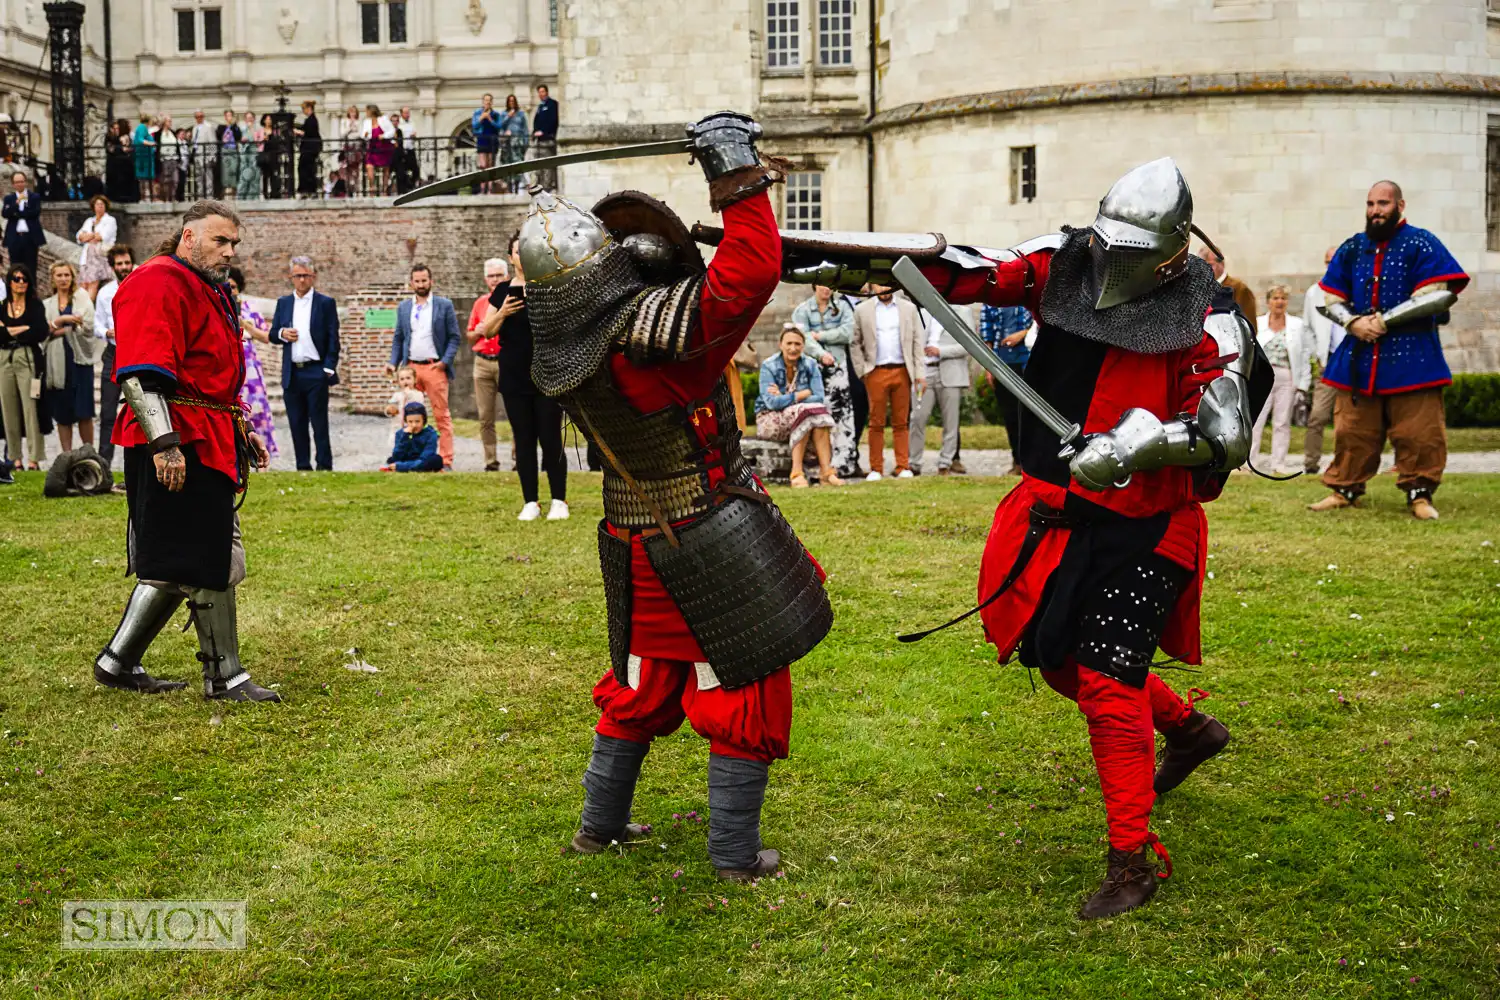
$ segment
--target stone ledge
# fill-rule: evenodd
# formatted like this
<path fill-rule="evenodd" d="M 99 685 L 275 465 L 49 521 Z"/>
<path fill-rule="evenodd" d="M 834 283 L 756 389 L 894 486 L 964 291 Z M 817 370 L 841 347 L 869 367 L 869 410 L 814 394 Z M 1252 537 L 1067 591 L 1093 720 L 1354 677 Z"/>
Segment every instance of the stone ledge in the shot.
<path fill-rule="evenodd" d="M 358 197 L 358 198 L 304 200 L 293 199 L 229 200 L 230 206 L 243 213 L 262 212 L 327 211 L 394 208 L 389 198 Z M 447 195 L 430 198 L 411 205 L 400 206 L 404 210 L 451 207 L 530 207 L 529 196 L 522 194 L 497 195 Z M 117 204 L 110 209 L 113 213 L 137 217 L 180 215 L 188 210 L 194 202 L 160 203 L 162 202 Z M 43 210 L 83 210 L 82 202 L 46 202 Z"/>
<path fill-rule="evenodd" d="M 1170 75 L 1053 85 L 955 96 L 927 102 L 911 103 L 880 112 L 865 127 L 870 132 L 933 120 L 1006 112 L 1037 107 L 1058 107 L 1114 101 L 1133 101 L 1199 97 L 1221 97 L 1266 94 L 1329 94 L 1352 93 L 1407 94 L 1461 97 L 1500 96 L 1500 76 L 1471 74 L 1344 71 L 1339 72 L 1286 71 L 1282 72 Z"/>

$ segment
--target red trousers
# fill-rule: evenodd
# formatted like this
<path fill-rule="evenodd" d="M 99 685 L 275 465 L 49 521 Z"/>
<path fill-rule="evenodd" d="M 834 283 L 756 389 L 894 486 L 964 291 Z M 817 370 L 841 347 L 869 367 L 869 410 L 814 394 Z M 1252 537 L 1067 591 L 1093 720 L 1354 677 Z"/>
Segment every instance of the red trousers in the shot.
<path fill-rule="evenodd" d="M 716 686 L 700 691 L 695 663 L 689 661 L 641 657 L 636 687 L 621 685 L 611 669 L 595 686 L 592 698 L 602 714 L 595 731 L 601 735 L 643 743 L 675 732 L 686 717 L 696 733 L 709 740 L 712 753 L 767 763 L 788 757 L 792 704 L 790 669 L 786 667 L 750 684 L 728 691 Z"/>
<path fill-rule="evenodd" d="M 1111 848 L 1133 851 L 1146 843 L 1150 813 L 1154 802 L 1155 743 L 1153 729 L 1165 732 L 1181 724 L 1192 709 L 1155 674 L 1149 674 L 1144 689 L 1138 689 L 1071 662 L 1062 669 L 1041 671 L 1043 679 L 1057 692 L 1075 701 L 1088 722 L 1091 747 L 1106 807 Z"/>

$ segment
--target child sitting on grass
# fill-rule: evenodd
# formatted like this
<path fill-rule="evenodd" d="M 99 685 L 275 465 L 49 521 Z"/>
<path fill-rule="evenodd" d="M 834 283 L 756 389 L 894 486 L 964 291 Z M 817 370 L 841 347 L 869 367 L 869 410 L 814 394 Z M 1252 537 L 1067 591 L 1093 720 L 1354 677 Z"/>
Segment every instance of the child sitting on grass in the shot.
<path fill-rule="evenodd" d="M 405 405 L 403 415 L 404 427 L 396 432 L 392 453 L 379 471 L 412 472 L 440 472 L 443 468 L 443 463 L 438 451 L 438 435 L 435 429 L 427 425 L 427 409 L 421 402 L 410 402 Z"/>
<path fill-rule="evenodd" d="M 406 405 L 413 402 L 425 404 L 426 400 L 423 392 L 416 387 L 414 371 L 409 367 L 400 367 L 395 373 L 397 388 L 388 401 L 386 412 L 392 419 L 393 431 L 400 432 L 404 425 Z"/>

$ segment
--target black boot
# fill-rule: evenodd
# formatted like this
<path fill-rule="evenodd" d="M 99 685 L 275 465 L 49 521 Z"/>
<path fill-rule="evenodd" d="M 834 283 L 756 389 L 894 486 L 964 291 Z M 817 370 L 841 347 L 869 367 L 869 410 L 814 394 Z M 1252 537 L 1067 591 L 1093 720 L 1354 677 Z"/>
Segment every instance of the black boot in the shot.
<path fill-rule="evenodd" d="M 570 848 L 579 853 L 598 854 L 613 843 L 626 844 L 639 840 L 650 831 L 650 825 L 629 823 L 634 791 L 644 758 L 651 744 L 595 734 L 593 752 L 582 782 L 586 793 L 580 828 L 571 841 Z"/>
<path fill-rule="evenodd" d="M 1148 845 L 1144 844 L 1133 852 L 1110 848 L 1107 860 L 1107 873 L 1103 884 L 1085 903 L 1078 914 L 1080 919 L 1096 919 L 1115 916 L 1147 903 L 1157 890 L 1159 877 L 1155 869 L 1155 860 Z"/>
<path fill-rule="evenodd" d="M 769 772 L 769 764 L 710 753 L 709 763 L 709 826 L 708 849 L 709 857 L 720 878 L 733 881 L 749 881 L 775 873 L 780 864 L 780 855 L 775 849 L 763 849 L 760 834 L 760 819 Z"/>
<path fill-rule="evenodd" d="M 141 660 L 149 645 L 171 619 L 184 599 L 181 594 L 144 583 L 138 583 L 131 595 L 121 621 L 113 637 L 96 659 L 93 671 L 96 682 L 107 687 L 141 693 L 161 693 L 185 688 L 185 682 L 160 680 L 145 672 Z"/>
<path fill-rule="evenodd" d="M 1159 795 L 1176 788 L 1201 764 L 1221 752 L 1230 740 L 1230 734 L 1226 727 L 1213 717 L 1194 709 L 1179 727 L 1164 733 L 1166 748 L 1162 762 L 1155 774 L 1152 788 Z"/>
<path fill-rule="evenodd" d="M 226 591 L 192 590 L 189 602 L 200 645 L 197 657 L 203 666 L 204 696 L 209 699 L 244 702 L 281 702 L 281 695 L 253 682 L 239 659 L 235 590 L 232 586 Z"/>

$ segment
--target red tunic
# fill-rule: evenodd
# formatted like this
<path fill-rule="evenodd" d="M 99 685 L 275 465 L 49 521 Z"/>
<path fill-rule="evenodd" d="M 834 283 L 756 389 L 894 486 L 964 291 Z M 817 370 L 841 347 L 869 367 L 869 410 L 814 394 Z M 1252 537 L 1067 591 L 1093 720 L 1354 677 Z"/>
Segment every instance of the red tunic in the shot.
<path fill-rule="evenodd" d="M 1029 510 L 1037 499 L 1059 509 L 1068 493 L 1133 519 L 1170 513 L 1169 527 L 1154 551 L 1196 574 L 1182 592 L 1159 640 L 1162 650 L 1189 663 L 1201 663 L 1199 608 L 1207 545 L 1207 525 L 1201 504 L 1218 496 L 1218 484 L 1196 480 L 1188 468 L 1170 467 L 1135 474 L 1126 488 L 1094 492 L 1070 480 L 1066 488 L 1028 475 L 999 503 L 987 541 L 979 576 L 980 601 L 989 596 L 1011 570 L 1029 526 Z M 1195 374 L 1192 365 L 1218 357 L 1216 344 L 1206 333 L 1197 345 L 1185 350 L 1147 355 L 1110 346 L 1105 353 L 1083 427 L 1085 435 L 1111 430 L 1128 408 L 1143 408 L 1165 421 L 1181 413 L 1194 413 L 1205 388 L 1223 372 L 1217 369 Z M 954 303 L 980 302 L 997 306 L 1024 305 L 1045 323 L 1040 307 L 1052 251 L 1043 250 L 989 269 L 951 271 L 948 265 L 929 265 L 923 272 Z M 987 638 L 997 647 L 1001 661 L 1009 659 L 1037 608 L 1046 583 L 1060 561 L 1071 532 L 1066 529 L 1048 531 L 1025 570 L 1006 593 L 981 612 Z"/>
<path fill-rule="evenodd" d="M 172 254 L 149 259 L 121 284 L 113 303 L 116 327 L 115 382 L 133 373 L 151 372 L 175 383 L 174 395 L 242 407 L 238 396 L 246 374 L 236 308 L 226 289 L 212 284 Z M 201 463 L 235 480 L 237 476 L 234 415 L 230 412 L 170 403 L 172 425 L 184 445 L 194 445 Z M 125 447 L 150 444 L 128 405 L 123 407 L 112 432 L 112 443 Z"/>
<path fill-rule="evenodd" d="M 723 213 L 724 236 L 708 268 L 700 303 L 699 324 L 689 339 L 689 349 L 708 347 L 702 354 L 680 363 L 634 366 L 622 353 L 611 353 L 608 361 L 615 386 L 635 409 L 646 414 L 668 405 L 693 406 L 695 427 L 701 445 L 718 432 L 719 416 L 706 399 L 778 286 L 782 264 L 780 238 L 768 196 L 762 193 L 726 208 Z M 680 613 L 651 566 L 640 535 L 632 539 L 633 601 L 630 652 L 638 656 L 694 662 L 707 660 Z M 710 488 L 724 478 L 721 469 L 710 469 Z M 719 458 L 718 450 L 711 450 L 704 460 L 711 463 Z M 735 427 L 734 415 L 724 415 L 726 426 Z"/>

